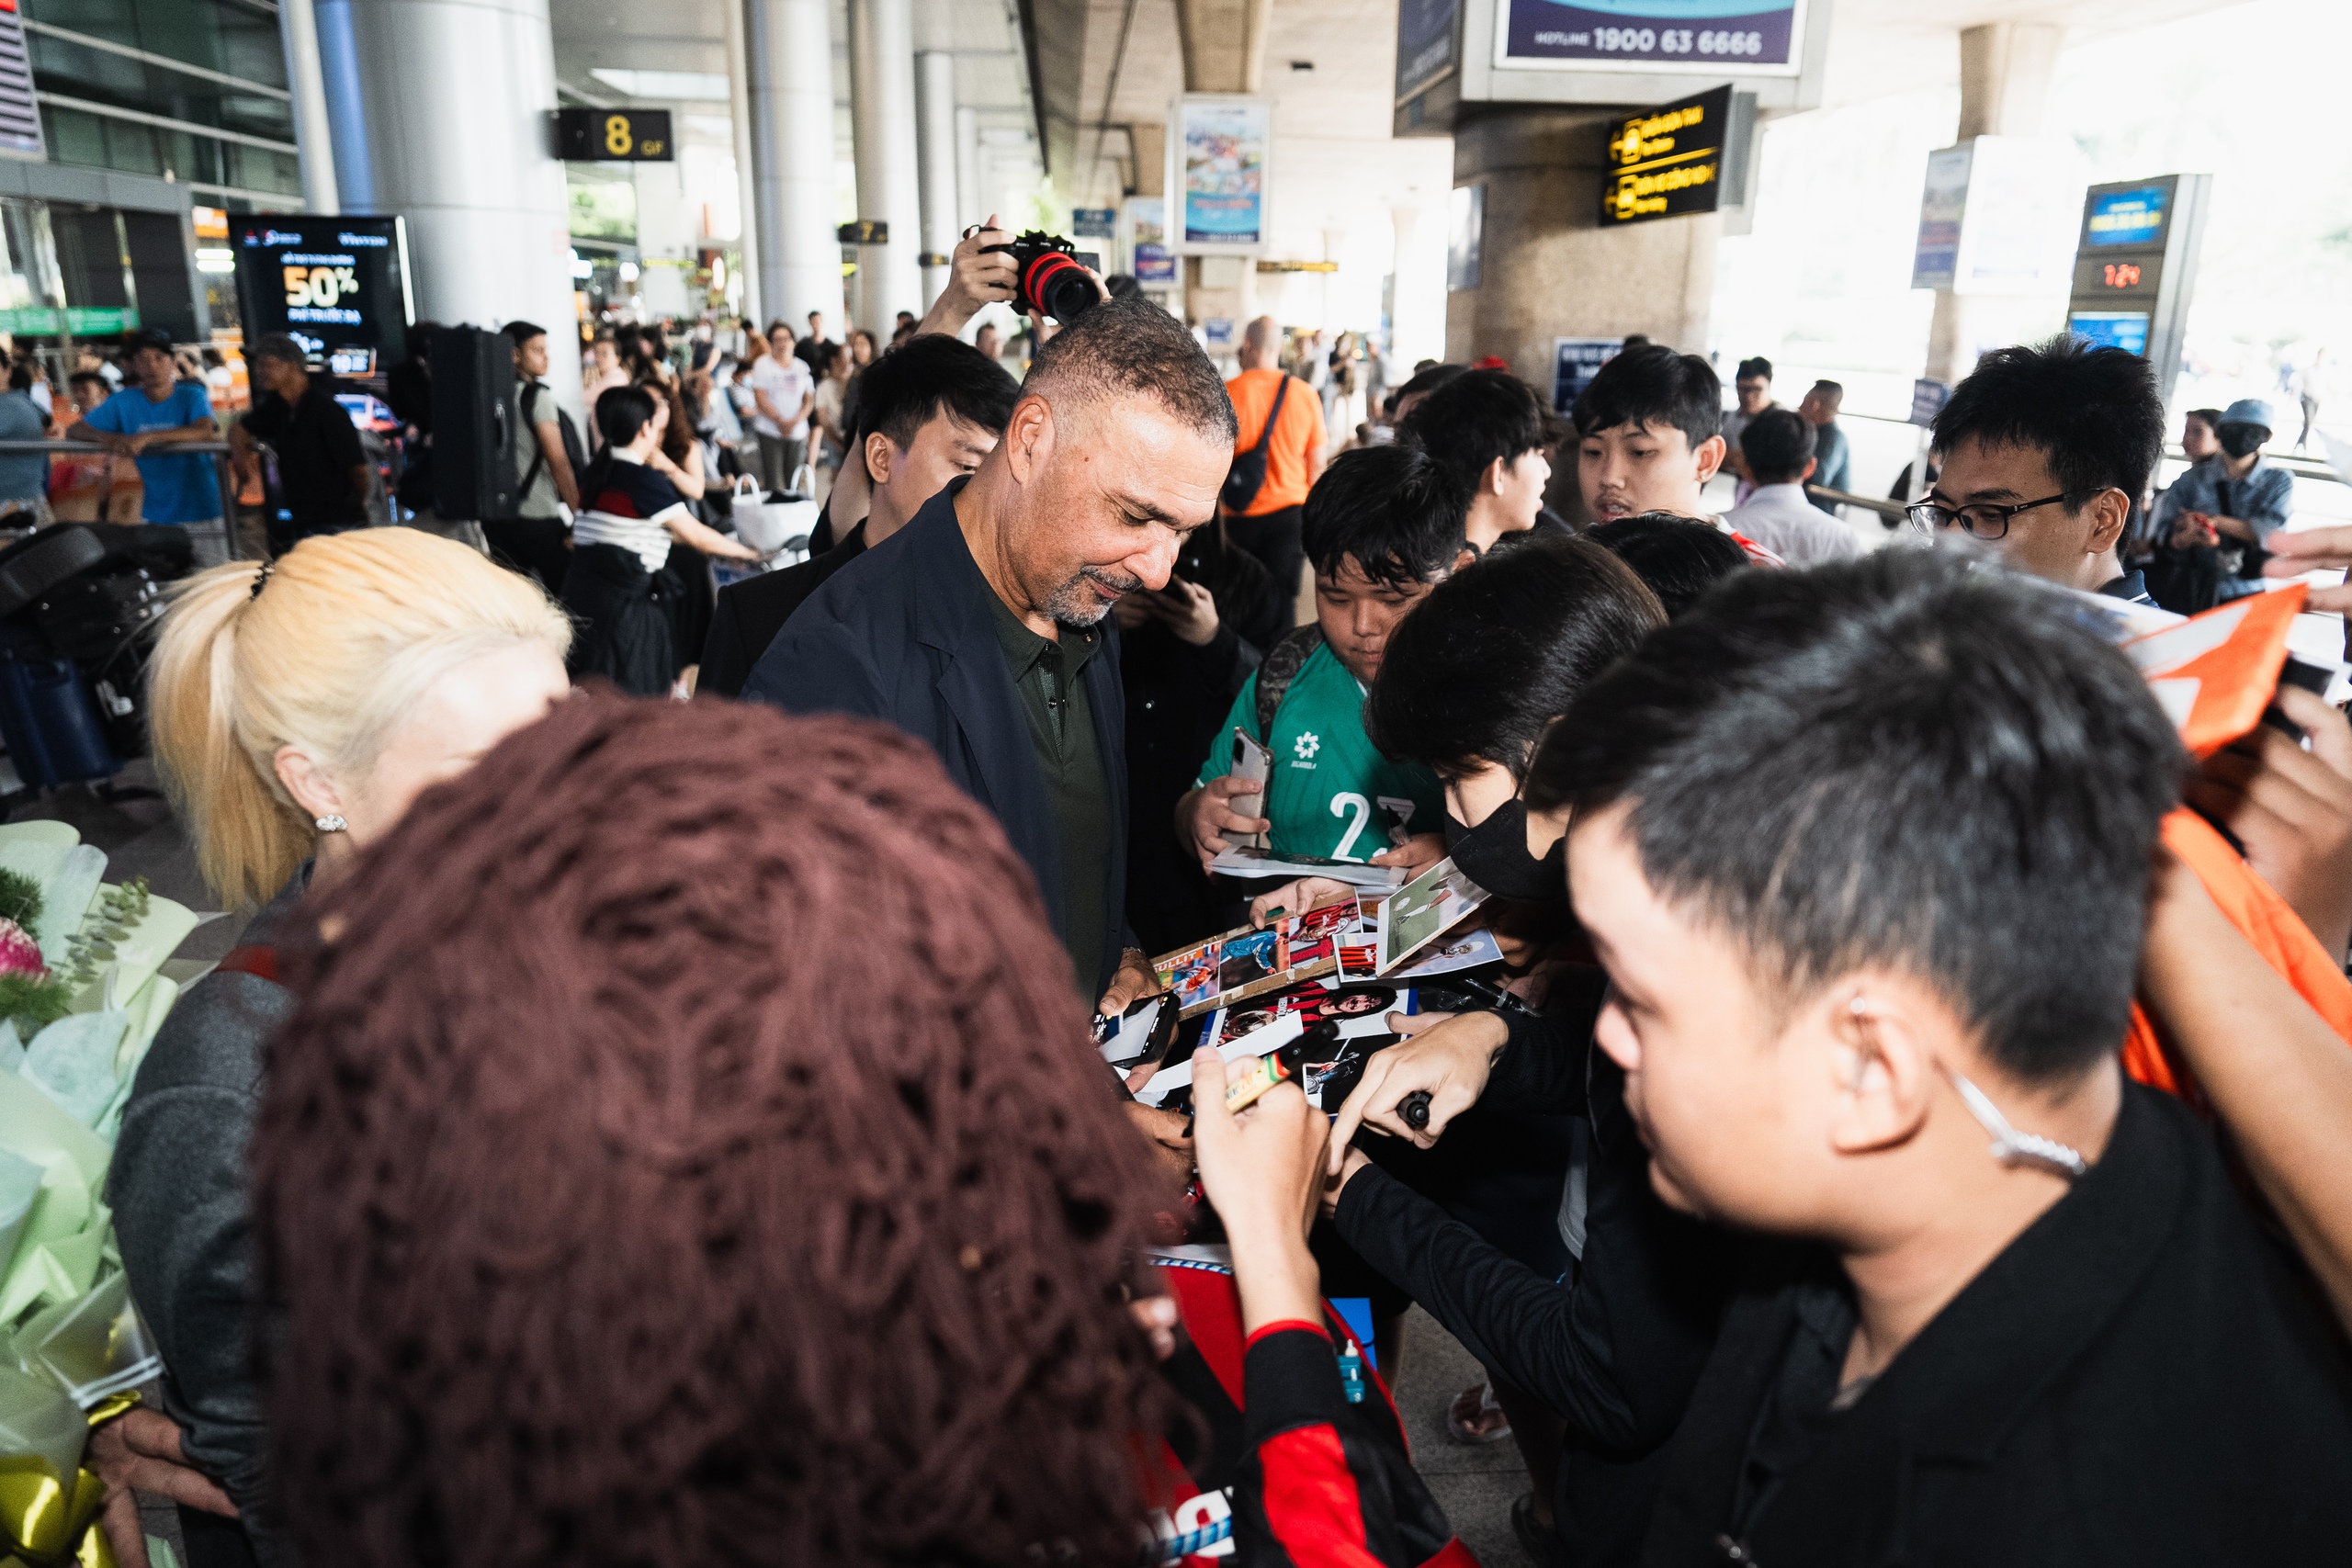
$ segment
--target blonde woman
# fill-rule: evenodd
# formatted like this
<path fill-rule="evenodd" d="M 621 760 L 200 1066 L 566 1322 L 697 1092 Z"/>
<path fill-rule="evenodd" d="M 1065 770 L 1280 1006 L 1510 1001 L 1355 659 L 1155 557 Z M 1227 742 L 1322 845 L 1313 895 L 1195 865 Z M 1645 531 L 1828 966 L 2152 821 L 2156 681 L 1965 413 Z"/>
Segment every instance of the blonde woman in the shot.
<path fill-rule="evenodd" d="M 302 939 L 296 906 L 309 887 L 333 882 L 430 786 L 461 773 L 504 736 L 545 715 L 567 692 L 568 620 L 531 579 L 502 570 L 466 547 L 408 528 L 380 528 L 307 538 L 272 564 L 235 563 L 195 576 L 165 617 L 151 680 L 154 754 L 206 881 L 227 907 L 258 909 L 241 946 L 180 1000 L 141 1068 L 125 1112 L 109 1189 L 129 1283 L 166 1360 L 163 1408 L 175 1427 L 149 1450 L 184 1459 L 220 1488 L 209 1504 L 193 1486 L 179 1493 L 195 1560 L 285 1562 L 262 1483 L 264 1432 L 249 1358 L 252 1281 L 245 1254 L 244 1149 L 260 1092 L 264 1044 L 294 999 L 276 980 L 276 947 Z M 240 1517 L 197 1511 L 227 1502 Z"/>

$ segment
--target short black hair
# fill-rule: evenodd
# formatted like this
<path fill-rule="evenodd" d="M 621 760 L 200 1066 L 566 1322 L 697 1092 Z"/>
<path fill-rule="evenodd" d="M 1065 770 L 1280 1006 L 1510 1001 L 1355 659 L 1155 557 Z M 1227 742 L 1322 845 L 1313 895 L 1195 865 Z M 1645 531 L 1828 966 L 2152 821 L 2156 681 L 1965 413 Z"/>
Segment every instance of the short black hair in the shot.
<path fill-rule="evenodd" d="M 94 383 L 105 389 L 107 384 L 104 376 L 96 371 L 85 370 L 77 370 L 69 375 L 67 381 L 68 388 Z"/>
<path fill-rule="evenodd" d="M 1182 323 L 1158 304 L 1139 298 L 1102 301 L 1068 322 L 1035 354 L 1023 392 L 1041 395 L 1052 405 L 1057 388 L 1076 392 L 1080 399 L 1119 393 L 1148 395 L 1194 432 L 1231 444 L 1238 436 L 1238 423 L 1229 396 L 1213 363 Z"/>
<path fill-rule="evenodd" d="M 1472 369 L 1450 378 L 1423 399 L 1398 426 L 1399 440 L 1421 447 L 1466 498 L 1473 495 L 1488 467 L 1498 459 L 1508 466 L 1525 454 L 1549 445 L 1545 411 L 1532 389 L 1506 370 Z"/>
<path fill-rule="evenodd" d="M 1761 356 L 1754 356 L 1741 361 L 1736 369 L 1735 381 L 1755 378 L 1760 378 L 1769 382 L 1773 378 L 1773 367 L 1770 360 Z"/>
<path fill-rule="evenodd" d="M 144 349 L 153 349 L 169 355 L 175 347 L 170 334 L 163 329 L 154 327 L 141 327 L 126 333 L 122 340 L 122 352 L 127 358 Z"/>
<path fill-rule="evenodd" d="M 1417 371 L 1409 379 L 1393 390 L 1390 397 L 1398 400 L 1412 396 L 1431 393 L 1469 372 L 1466 366 L 1448 363 L 1439 363 Z"/>
<path fill-rule="evenodd" d="M 2217 431 L 2222 422 L 2222 410 L 2216 408 L 2200 408 L 2187 411 L 2185 418 L 2196 420 L 2205 424 L 2209 430 Z"/>
<path fill-rule="evenodd" d="M 2038 344 L 2006 347 L 1985 355 L 1953 392 L 1934 423 L 1933 447 L 1947 457 L 1964 440 L 1991 448 L 2021 448 L 2041 453 L 2072 509 L 2079 507 L 2108 488 L 2120 489 L 2135 502 L 2143 494 L 2162 452 L 2165 420 L 2154 370 L 2147 361 L 2120 347 L 2096 347 L 2068 333 Z"/>
<path fill-rule="evenodd" d="M 1741 431 L 1740 445 L 1754 483 L 1760 485 L 1795 482 L 1802 477 L 1818 445 L 1815 425 L 1794 411 L 1774 408 L 1757 414 Z"/>
<path fill-rule="evenodd" d="M 644 388 L 632 384 L 609 388 L 596 399 L 593 417 L 608 451 L 628 446 L 654 417 L 655 406 L 653 398 Z"/>
<path fill-rule="evenodd" d="M 856 440 L 878 431 L 903 450 L 911 446 L 921 428 L 944 411 L 1001 436 L 1020 397 L 1020 388 L 991 358 L 953 336 L 936 333 L 920 336 L 887 351 L 869 364 L 858 382 Z"/>
<path fill-rule="evenodd" d="M 1623 425 L 1663 425 L 1681 430 L 1692 450 L 1720 434 L 1723 414 L 1721 382 L 1706 359 L 1659 346 L 1627 347 L 1606 361 L 1575 402 L 1572 418 L 1580 437 Z"/>
<path fill-rule="evenodd" d="M 1813 392 L 1825 393 L 1841 401 L 1845 391 L 1842 384 L 1833 380 L 1824 378 L 1815 380 L 1811 389 Z"/>
<path fill-rule="evenodd" d="M 271 359 L 299 367 L 307 367 L 308 356 L 301 344 L 288 333 L 272 333 L 262 334 L 244 349 L 244 357 L 249 361 L 259 359 Z"/>
<path fill-rule="evenodd" d="M 1363 709 L 1366 734 L 1386 756 L 1446 772 L 1477 759 L 1495 763 L 1523 780 L 1537 743 L 1581 690 L 1666 619 L 1658 600 L 1622 559 L 1585 538 L 1554 534 L 1461 570 L 1440 584 L 1397 628 Z"/>
<path fill-rule="evenodd" d="M 1630 805 L 1629 829 L 1648 882 L 1662 899 L 1743 945 L 1760 987 L 1789 1008 L 1863 965 L 1889 965 L 1932 986 L 2006 1072 L 2029 1084 L 2064 1084 L 2113 1052 L 2129 1021 L 2159 821 L 2175 806 L 2185 758 L 2173 727 L 2130 661 L 2084 626 L 2063 593 L 1933 552 L 1887 551 L 1797 572 L 1757 571 L 1736 578 L 1589 687 L 1541 748 L 1525 793 L 1531 811 Z"/>
<path fill-rule="evenodd" d="M 1366 577 L 1392 586 L 1434 581 L 1445 576 L 1464 547 L 1467 498 L 1419 446 L 1393 444 L 1348 451 L 1333 460 L 1313 487 L 1303 506 L 1301 527 L 1303 550 L 1319 576 L 1335 575 L 1343 558 L 1353 557 Z"/>
<path fill-rule="evenodd" d="M 1658 598 L 1669 618 L 1677 618 L 1720 581 L 1754 564 L 1735 539 L 1711 524 L 1669 513 L 1645 513 L 1595 525 L 1584 536 L 1620 557 Z"/>
<path fill-rule="evenodd" d="M 533 322 L 518 319 L 506 323 L 502 330 L 510 340 L 512 346 L 516 349 L 522 348 L 534 339 L 546 336 L 546 329 Z"/>

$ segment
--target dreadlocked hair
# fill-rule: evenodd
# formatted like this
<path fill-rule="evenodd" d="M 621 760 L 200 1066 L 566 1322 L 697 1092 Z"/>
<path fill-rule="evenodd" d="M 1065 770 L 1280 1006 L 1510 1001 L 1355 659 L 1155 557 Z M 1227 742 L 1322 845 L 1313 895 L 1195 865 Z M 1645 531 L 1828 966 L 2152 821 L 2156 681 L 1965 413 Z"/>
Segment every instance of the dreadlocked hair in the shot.
<path fill-rule="evenodd" d="M 580 697 L 424 796 L 319 904 L 320 928 L 347 935 L 280 959 L 302 1003 L 271 1044 L 253 1154 L 262 1287 L 284 1321 L 267 1371 L 274 1488 L 302 1560 L 377 1568 L 662 1568 L 741 1562 L 860 1564 L 1132 1563 L 1141 1538 L 1136 1440 L 1181 1418 L 1122 1300 L 1145 1285 L 1135 1252 L 1173 1198 L 1101 1068 L 1032 878 L 988 813 L 952 786 L 927 749 L 890 729 L 845 718 L 790 718 L 756 705 L 647 702 Z"/>

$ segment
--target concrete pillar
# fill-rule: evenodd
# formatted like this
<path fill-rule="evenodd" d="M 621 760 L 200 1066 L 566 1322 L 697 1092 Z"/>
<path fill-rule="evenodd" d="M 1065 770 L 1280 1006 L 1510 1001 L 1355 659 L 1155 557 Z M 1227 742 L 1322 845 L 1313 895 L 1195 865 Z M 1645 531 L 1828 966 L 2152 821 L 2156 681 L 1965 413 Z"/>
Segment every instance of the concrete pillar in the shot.
<path fill-rule="evenodd" d="M 983 188 L 981 148 L 977 108 L 959 105 L 955 113 L 957 201 L 957 209 L 968 223 L 983 221 L 987 216 Z"/>
<path fill-rule="evenodd" d="M 918 258 L 921 248 L 922 216 L 917 169 L 914 74 L 910 0 L 849 0 L 852 104 L 859 220 L 888 224 L 886 242 L 859 246 L 857 320 L 887 344 L 899 310 L 921 315 L 924 308 Z"/>
<path fill-rule="evenodd" d="M 933 258 L 921 268 L 923 308 L 927 310 L 946 285 L 949 274 L 948 260 L 964 220 L 958 197 L 959 150 L 953 55 L 944 51 L 927 51 L 915 55 L 916 96 L 919 144 L 918 163 L 922 257 Z"/>
<path fill-rule="evenodd" d="M 1391 328 L 1387 371 L 1393 385 L 1408 377 L 1411 366 L 1421 358 L 1445 358 L 1446 345 L 1444 248 L 1440 214 L 1408 205 L 1390 209 L 1394 238 Z"/>
<path fill-rule="evenodd" d="M 1176 5 L 1186 92 L 1257 94 L 1261 88 L 1271 0 L 1178 0 Z"/>
<path fill-rule="evenodd" d="M 1146 197 L 1163 196 L 1166 186 L 1166 123 L 1159 121 L 1130 123 L 1127 128 L 1134 155 L 1134 194 Z"/>
<path fill-rule="evenodd" d="M 835 149 L 830 17 L 826 0 L 746 0 L 755 220 L 761 325 L 775 319 L 799 320 L 813 309 L 836 321 L 844 319 L 835 198 Z"/>
<path fill-rule="evenodd" d="M 554 157 L 549 113 L 557 105 L 548 0 L 317 0 L 316 16 L 340 189 L 354 210 L 405 216 L 415 313 L 421 318 L 495 327 L 514 319 L 530 319 L 568 343 L 576 321 L 569 259 L 568 208 L 562 166 Z M 578 357 L 566 351 L 551 355 L 550 381 L 561 401 L 579 407 Z"/>
<path fill-rule="evenodd" d="M 333 214 L 341 211 L 315 17 L 311 0 L 282 0 L 278 7 L 282 46 L 286 59 L 305 208 L 311 213 Z"/>
<path fill-rule="evenodd" d="M 1607 146 L 1615 110 L 1512 107 L 1464 115 L 1454 133 L 1454 185 L 1485 185 L 1480 287 L 1448 294 L 1444 357 L 1456 363 L 1488 355 L 1504 356 L 1514 373 L 1542 390 L 1551 387 L 1555 336 L 1611 337 L 1638 333 L 1686 351 L 1705 353 L 1720 217 L 1714 214 L 1671 218 L 1604 231 L 1599 219 L 1602 186 L 1610 177 Z M 1405 294 L 1401 252 L 1398 296 Z"/>
<path fill-rule="evenodd" d="M 2003 21 L 1965 28 L 1961 33 L 1962 105 L 1956 140 L 1964 141 L 1982 135 L 2024 136 L 2038 135 L 2049 105 L 2052 83 L 2065 29 L 2058 24 Z M 1974 339 L 1970 297 L 1939 289 L 1935 299 L 1925 375 L 1954 383 L 1971 372 L 1982 347 Z"/>
<path fill-rule="evenodd" d="M 1187 320 L 1203 323 L 1215 319 L 1228 319 L 1236 324 L 1231 346 L 1211 349 L 1213 355 L 1229 355 L 1239 344 L 1241 330 L 1259 312 L 1254 260 L 1248 256 L 1205 255 L 1184 257 L 1185 310 Z"/>
<path fill-rule="evenodd" d="M 723 7 L 729 89 L 729 113 L 739 201 L 739 268 L 742 316 L 760 322 L 766 319 L 761 315 L 759 251 L 756 217 L 757 195 L 753 174 L 752 104 L 748 59 L 749 30 L 742 0 L 727 0 Z"/>

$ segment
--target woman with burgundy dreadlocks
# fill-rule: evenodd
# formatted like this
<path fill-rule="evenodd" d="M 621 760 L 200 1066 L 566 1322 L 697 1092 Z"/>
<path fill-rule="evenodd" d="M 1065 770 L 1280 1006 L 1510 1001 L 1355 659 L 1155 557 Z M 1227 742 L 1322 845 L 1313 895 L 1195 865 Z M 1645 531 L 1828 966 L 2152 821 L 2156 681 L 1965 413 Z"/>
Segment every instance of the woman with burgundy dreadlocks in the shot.
<path fill-rule="evenodd" d="M 701 1564 L 1137 1565 L 1182 1554 L 1145 1522 L 1195 1492 L 1167 1451 L 1200 1440 L 1130 1306 L 1162 1289 L 1140 1253 L 1176 1202 L 1098 1059 L 1033 881 L 987 810 L 955 790 L 922 745 L 877 726 L 747 707 L 603 699 L 568 704 L 421 801 L 345 882 L 319 895 L 317 930 L 366 931 L 287 958 L 299 1007 L 271 1044 L 254 1149 L 258 1257 L 274 1316 L 268 1397 L 273 1489 L 301 1561 L 368 1568 L 701 1568 Z M 1248 1399 L 1230 1512 L 1242 1563 L 1468 1564 L 1408 1470 L 1374 1451 L 1351 1408 L 1303 1235 L 1320 1181 L 1325 1121 L 1287 1084 L 1237 1118 L 1224 1114 L 1213 1053 L 1201 1058 L 1201 1150 L 1234 1240 Z"/>

